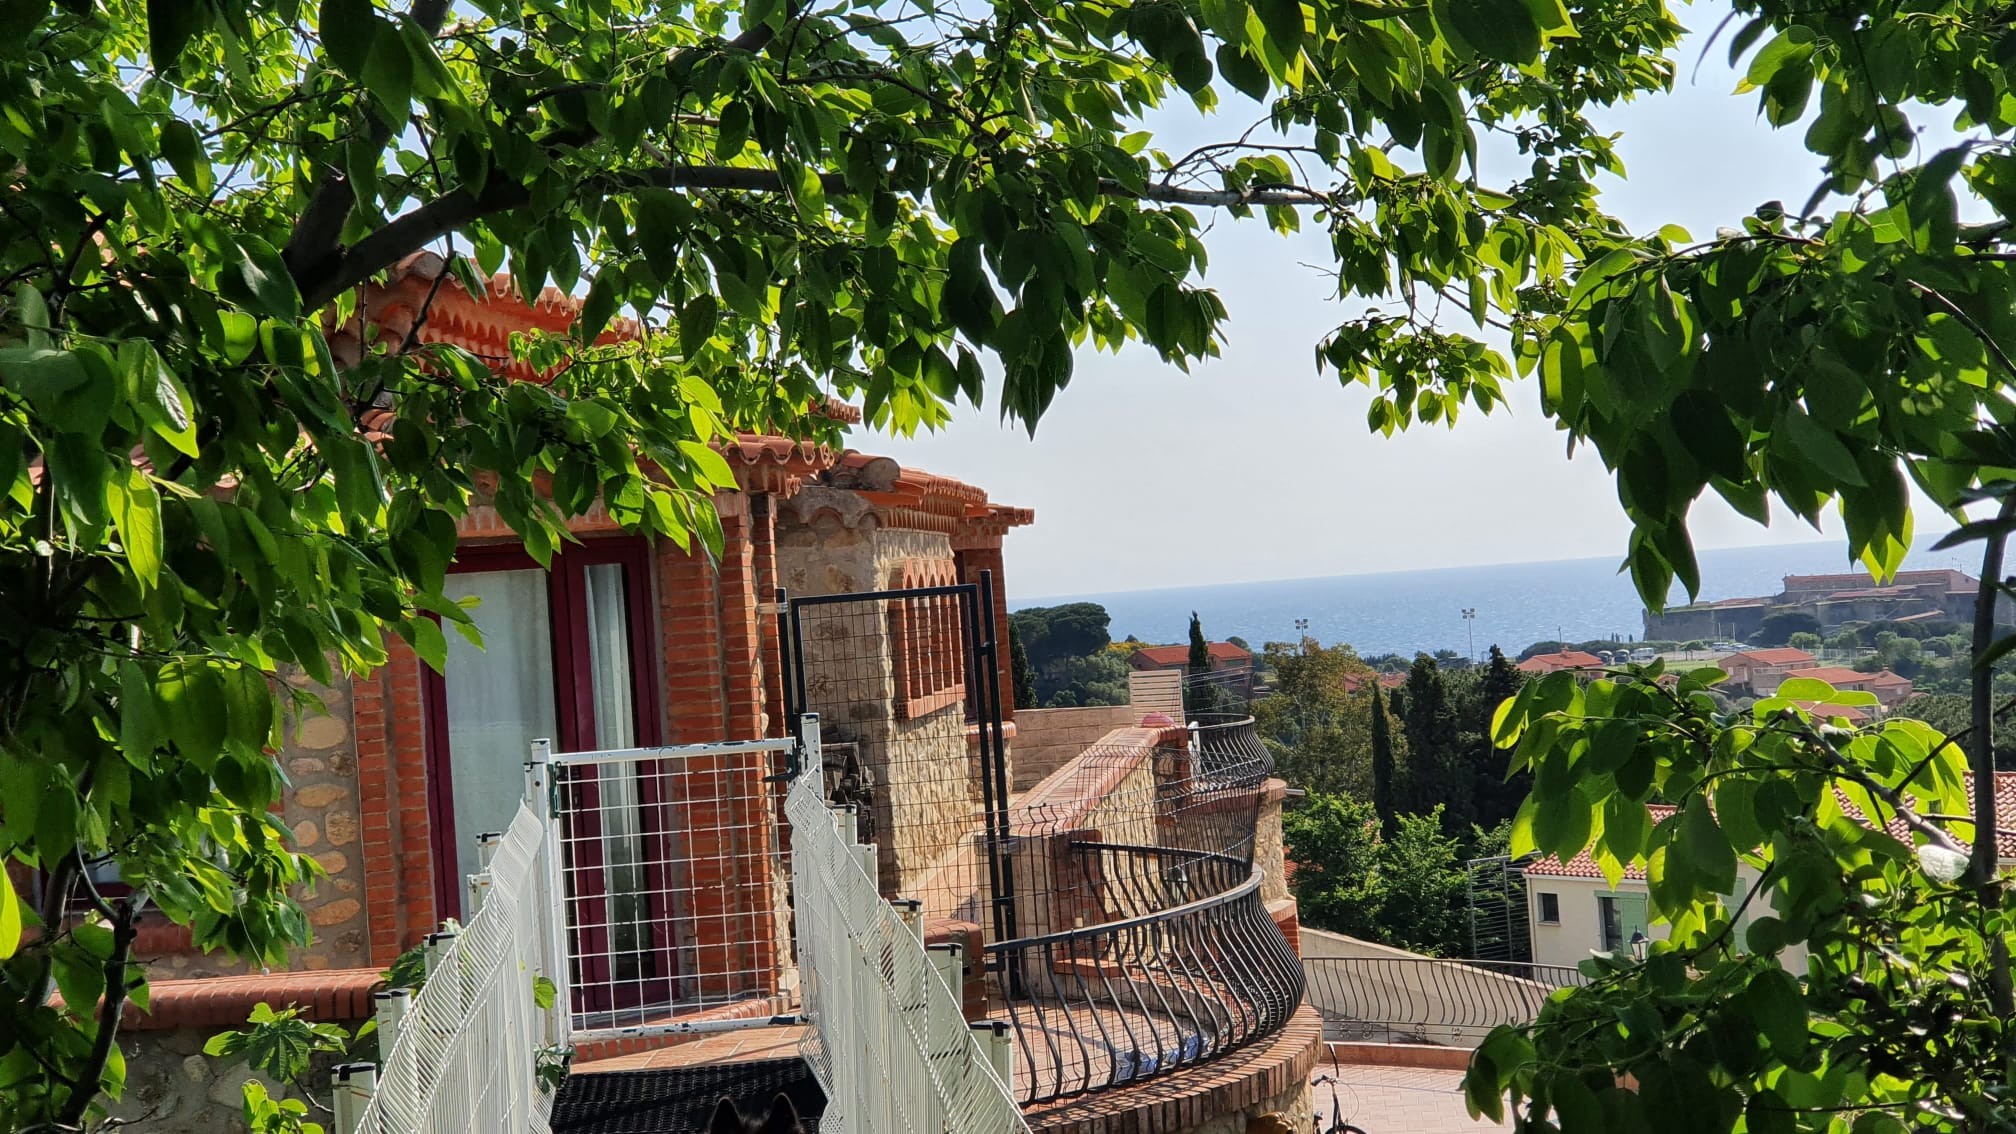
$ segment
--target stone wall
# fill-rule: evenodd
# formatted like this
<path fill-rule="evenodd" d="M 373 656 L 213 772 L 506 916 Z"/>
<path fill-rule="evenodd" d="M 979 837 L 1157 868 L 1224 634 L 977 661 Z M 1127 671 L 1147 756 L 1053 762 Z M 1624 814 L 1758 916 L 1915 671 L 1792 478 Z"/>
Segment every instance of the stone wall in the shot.
<path fill-rule="evenodd" d="M 1269 779 L 1264 787 L 1258 814 L 1255 838 L 1254 863 L 1263 873 L 1261 892 L 1263 899 L 1270 902 L 1286 898 L 1290 895 L 1285 872 L 1282 812 L 1287 793 L 1286 783 L 1279 779 Z"/>
<path fill-rule="evenodd" d="M 1026 792 L 1068 761 L 1076 757 L 1112 730 L 1138 724 L 1140 715 L 1132 705 L 1018 710 L 1015 715 L 1016 732 L 1012 792 Z"/>
<path fill-rule="evenodd" d="M 283 674 L 290 685 L 319 697 L 327 712 L 306 711 L 289 718 L 278 760 L 289 782 L 278 815 L 293 833 L 294 848 L 312 857 L 327 876 L 296 894 L 313 927 L 313 943 L 290 954 L 290 968 L 316 970 L 368 965 L 363 886 L 366 873 L 358 845 L 360 812 L 349 681 L 341 678 L 335 688 L 319 687 L 291 665 Z M 249 966 L 223 953 L 203 954 L 188 946 L 186 933 L 163 925 L 160 936 L 169 946 L 148 953 L 150 979 L 163 980 L 247 973 Z"/>
<path fill-rule="evenodd" d="M 980 788 L 977 764 L 969 757 L 963 701 L 950 703 L 913 719 L 900 719 L 888 612 L 878 602 L 806 607 L 802 619 L 807 708 L 821 714 L 823 734 L 829 743 L 852 745 L 871 803 L 871 837 L 879 847 L 880 882 L 886 896 L 912 896 L 920 887 L 947 888 L 970 876 L 971 836 L 979 827 Z M 942 565 L 948 578 L 954 558 L 948 537 L 941 533 L 881 528 L 856 493 L 807 487 L 781 514 L 777 535 L 779 577 L 790 594 L 801 597 L 874 591 L 900 585 L 906 565 L 920 561 Z M 930 903 L 934 916 L 949 916 L 960 910 L 958 900 Z"/>
<path fill-rule="evenodd" d="M 181 1029 L 172 1031 L 139 1033 L 140 1042 L 129 1046 L 126 1059 L 126 1086 L 123 1097 L 110 1108 L 111 1117 L 133 1124 L 128 1128 L 154 1134 L 241 1134 L 247 1129 L 242 1117 L 242 1084 L 255 1077 L 242 1059 L 204 1056 L 202 1048 L 215 1032 L 209 1030 Z M 311 1084 L 327 1083 L 329 1069 L 340 1060 L 333 1057 L 317 1057 L 306 1080 Z M 277 1090 L 266 1080 L 269 1091 L 280 1097 L 297 1096 L 297 1092 Z M 311 1110 L 310 1118 L 328 1124 L 328 1115 Z M 326 1106 L 329 1096 L 326 1091 L 315 1093 L 314 1100 Z M 368 1038 L 362 1046 L 367 1059 L 376 1048 Z M 345 1024 L 354 1030 L 356 1020 Z"/>

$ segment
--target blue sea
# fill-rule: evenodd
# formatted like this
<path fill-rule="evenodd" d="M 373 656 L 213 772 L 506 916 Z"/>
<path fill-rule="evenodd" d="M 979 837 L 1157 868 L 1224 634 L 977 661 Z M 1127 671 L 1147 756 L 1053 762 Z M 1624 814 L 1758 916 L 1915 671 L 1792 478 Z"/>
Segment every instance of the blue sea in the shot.
<path fill-rule="evenodd" d="M 1463 653 L 1483 654 L 1494 642 L 1511 655 L 1536 641 L 1636 637 L 1641 633 L 1643 604 L 1615 558 L 1604 558 L 1425 570 L 1136 591 L 1015 599 L 1016 608 L 1084 601 L 1100 602 L 1112 616 L 1110 631 L 1116 641 L 1131 634 L 1150 643 L 1185 641 L 1190 612 L 1196 610 L 1210 639 L 1243 638 L 1257 650 L 1266 641 L 1295 641 L 1295 619 L 1309 619 L 1309 636 L 1324 644 L 1348 643 L 1365 655 L 1450 649 Z M 1845 540 L 1700 552 L 1704 600 L 1779 593 L 1782 576 L 1859 570 L 1845 561 Z M 1913 552 L 1907 568 L 1978 570 L 1978 547 L 1946 552 Z M 1477 612 L 1473 625 L 1461 618 L 1465 607 Z M 1675 591 L 1673 603 L 1686 602 L 1685 592 Z"/>

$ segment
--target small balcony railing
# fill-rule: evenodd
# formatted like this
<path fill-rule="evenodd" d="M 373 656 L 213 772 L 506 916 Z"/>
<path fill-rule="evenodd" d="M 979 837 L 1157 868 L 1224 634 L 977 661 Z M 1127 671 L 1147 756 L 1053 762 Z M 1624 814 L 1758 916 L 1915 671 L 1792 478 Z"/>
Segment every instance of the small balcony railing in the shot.
<path fill-rule="evenodd" d="M 1074 842 L 1069 853 L 1100 905 L 1088 912 L 1103 921 L 989 946 L 996 960 L 1016 1050 L 1015 1093 L 1025 1105 L 1136 1083 L 1205 1063 L 1281 1029 L 1303 999 L 1303 973 L 1294 953 L 1272 919 L 1260 894 L 1261 875 L 1241 856 L 1151 846 Z"/>
<path fill-rule="evenodd" d="M 1454 960 L 1406 956 L 1360 956 L 1303 958 L 1308 1000 L 1322 1013 L 1330 1039 L 1473 1045 L 1496 1026 L 1531 1022 L 1558 988 L 1585 984 L 1587 978 L 1575 967 L 1508 961 Z"/>
<path fill-rule="evenodd" d="M 1242 713 L 1199 713 L 1190 721 L 1193 747 L 1197 754 L 1199 779 L 1206 788 L 1257 787 L 1274 774 L 1274 759 L 1256 730 L 1253 716 Z"/>

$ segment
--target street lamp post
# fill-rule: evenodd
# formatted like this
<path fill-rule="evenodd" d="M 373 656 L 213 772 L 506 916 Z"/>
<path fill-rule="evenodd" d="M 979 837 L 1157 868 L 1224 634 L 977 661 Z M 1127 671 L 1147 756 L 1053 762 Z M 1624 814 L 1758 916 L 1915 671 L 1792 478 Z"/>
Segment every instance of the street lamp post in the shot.
<path fill-rule="evenodd" d="M 1466 629 L 1468 633 L 1469 655 L 1470 660 L 1474 665 L 1475 659 L 1474 636 L 1474 623 L 1476 616 L 1476 608 L 1463 608 L 1461 614 L 1466 623 Z"/>
<path fill-rule="evenodd" d="M 1308 618 L 1297 618 L 1293 621 L 1297 631 L 1298 641 L 1298 656 L 1302 656 L 1305 651 L 1309 622 Z"/>

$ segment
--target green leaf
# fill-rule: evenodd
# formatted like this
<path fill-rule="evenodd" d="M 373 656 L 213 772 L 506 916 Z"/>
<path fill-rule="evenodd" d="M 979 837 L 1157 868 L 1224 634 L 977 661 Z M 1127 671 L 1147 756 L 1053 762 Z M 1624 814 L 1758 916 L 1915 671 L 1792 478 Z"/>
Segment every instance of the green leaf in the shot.
<path fill-rule="evenodd" d="M 115 531 L 124 550 L 130 567 L 141 584 L 143 592 L 158 586 L 161 569 L 162 533 L 159 497 L 149 477 L 129 462 L 122 473 L 114 471 L 106 480 L 106 503 Z"/>
<path fill-rule="evenodd" d="M 143 770 L 152 766 L 152 755 L 160 743 L 160 726 L 152 689 L 144 672 L 136 661 L 128 659 L 120 662 L 120 693 L 119 697 L 120 727 L 119 740 L 123 757 L 136 768 Z"/>
<path fill-rule="evenodd" d="M 1796 979 L 1782 968 L 1768 967 L 1753 977 L 1741 998 L 1749 1015 L 1779 1057 L 1791 1062 L 1803 1053 L 1808 1042 L 1808 1014 L 1803 994 Z"/>
<path fill-rule="evenodd" d="M 1303 44 L 1306 34 L 1306 20 L 1300 0 L 1254 0 L 1254 10 L 1259 17 L 1269 39 L 1284 58 L 1292 60 Z"/>
<path fill-rule="evenodd" d="M 1698 794 L 1690 798 L 1681 815 L 1677 837 L 1678 853 L 1695 872 L 1718 894 L 1727 894 L 1733 890 L 1736 878 L 1737 860 L 1729 839 L 1715 820 L 1704 797 Z"/>
<path fill-rule="evenodd" d="M 323 47 L 330 60 L 346 75 L 361 82 L 366 62 L 370 56 L 374 40 L 383 24 L 370 0 L 321 0 L 318 30 Z"/>
<path fill-rule="evenodd" d="M 1780 419 L 1779 428 L 1795 450 L 1829 480 L 1850 487 L 1865 487 L 1867 482 L 1853 454 L 1836 433 L 1821 426 L 1805 413 L 1792 407 Z"/>
<path fill-rule="evenodd" d="M 285 264 L 273 248 L 257 237 L 248 235 L 238 238 L 236 248 L 225 250 L 230 259 L 220 267 L 217 283 L 220 294 L 237 305 L 255 313 L 277 319 L 290 320 L 300 316 L 301 297 Z"/>
<path fill-rule="evenodd" d="M 413 61 L 403 38 L 396 35 L 376 35 L 371 42 L 360 80 L 378 101 L 382 109 L 392 122 L 404 124 L 409 111 L 413 78 Z"/>
<path fill-rule="evenodd" d="M 192 38 L 209 27 L 212 13 L 211 5 L 197 0 L 147 0 L 149 48 L 152 63 L 157 70 L 166 71 L 174 68 L 183 50 Z"/>
<path fill-rule="evenodd" d="M 1827 703 L 1834 703 L 1838 694 L 1828 682 L 1813 678 L 1795 677 L 1787 679 L 1780 684 L 1774 696 L 1788 700 Z"/>
<path fill-rule="evenodd" d="M 203 769 L 214 767 L 224 742 L 228 718 L 221 685 L 215 670 L 199 662 L 176 660 L 163 666 L 155 686 L 155 692 L 168 734 L 182 756 Z"/>
<path fill-rule="evenodd" d="M 1541 45 L 1540 29 L 1536 26 L 1533 13 L 1523 0 L 1449 0 L 1448 11 L 1452 28 L 1479 55 L 1506 63 L 1519 64 L 1529 62 L 1538 55 Z"/>
<path fill-rule="evenodd" d="M 18 950 L 23 928 L 22 903 L 14 888 L 9 871 L 0 868 L 0 960 L 11 958 Z"/>

